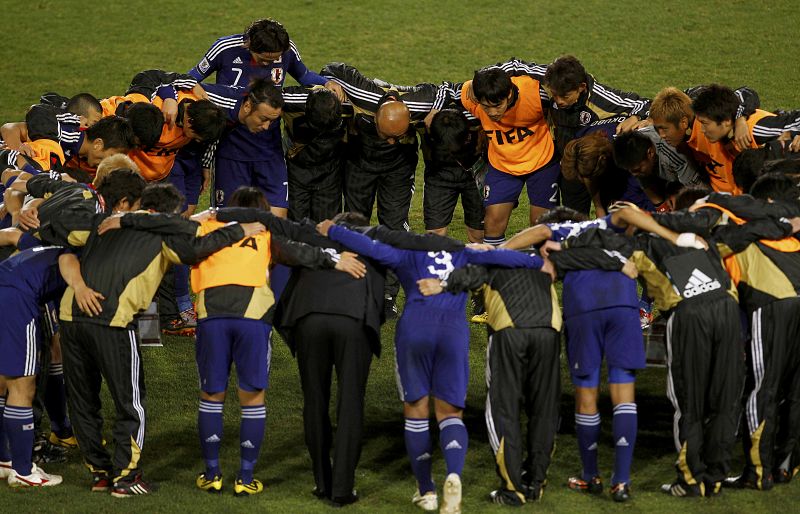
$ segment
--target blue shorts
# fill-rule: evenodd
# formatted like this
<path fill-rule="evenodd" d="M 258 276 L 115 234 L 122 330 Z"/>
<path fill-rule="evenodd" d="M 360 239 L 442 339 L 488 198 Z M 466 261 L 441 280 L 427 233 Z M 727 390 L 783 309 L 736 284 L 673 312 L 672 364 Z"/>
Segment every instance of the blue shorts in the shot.
<path fill-rule="evenodd" d="M 558 206 L 559 200 L 558 179 L 560 172 L 560 166 L 558 161 L 554 160 L 537 170 L 524 175 L 514 175 L 498 170 L 489 163 L 484 186 L 484 206 L 505 203 L 513 203 L 516 207 L 523 186 L 527 186 L 527 193 L 531 205 L 550 209 Z"/>
<path fill-rule="evenodd" d="M 426 310 L 424 315 L 420 312 L 410 311 L 406 308 L 396 327 L 396 358 L 399 392 L 402 401 L 411 403 L 429 395 L 444 401 L 456 407 L 463 408 L 465 404 L 469 374 L 469 330 L 462 312 Z"/>
<path fill-rule="evenodd" d="M 227 389 L 231 363 L 235 363 L 240 388 L 251 392 L 267 389 L 271 356 L 271 343 L 269 339 L 269 326 L 262 321 L 242 318 L 220 318 L 205 318 L 198 322 L 196 337 L 196 359 L 200 380 L 200 389 L 209 394 L 222 392 Z"/>
<path fill-rule="evenodd" d="M 34 376 L 39 372 L 39 360 L 38 356 L 41 345 L 41 339 L 40 312 L 37 304 L 21 296 L 18 289 L 7 287 L 0 287 L 0 305 L 3 305 L 3 320 L 0 324 L 0 375 L 9 377 Z"/>
<path fill-rule="evenodd" d="M 596 376 L 599 382 L 599 372 L 604 356 L 609 368 L 619 368 L 625 370 L 643 369 L 646 365 L 644 345 L 638 311 L 635 307 L 614 307 L 585 313 L 565 318 L 566 347 L 570 373 L 574 381 Z"/>
<path fill-rule="evenodd" d="M 235 190 L 242 186 L 250 186 L 257 187 L 263 191 L 271 207 L 288 208 L 288 177 L 286 163 L 282 154 L 277 153 L 268 160 L 262 161 L 238 161 L 217 157 L 214 175 L 214 198 L 216 208 L 225 206 L 226 201 Z"/>

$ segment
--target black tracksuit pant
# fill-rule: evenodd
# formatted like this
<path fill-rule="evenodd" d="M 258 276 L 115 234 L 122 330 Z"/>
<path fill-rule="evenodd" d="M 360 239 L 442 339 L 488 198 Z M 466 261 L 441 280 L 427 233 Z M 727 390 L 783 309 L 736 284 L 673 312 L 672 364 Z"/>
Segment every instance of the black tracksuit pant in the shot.
<path fill-rule="evenodd" d="M 748 369 L 747 386 L 745 394 L 745 424 L 748 430 L 744 435 L 744 446 L 749 474 L 755 478 L 756 487 L 762 488 L 763 481 L 793 450 L 800 434 L 800 363 L 800 297 L 772 302 L 754 311 L 751 320 L 751 340 L 747 349 Z M 781 414 L 784 418 L 776 452 L 776 437 L 778 430 L 778 405 L 784 404 Z"/>
<path fill-rule="evenodd" d="M 485 416 L 490 442 L 496 458 L 497 469 L 505 489 L 518 492 L 524 497 L 525 491 L 521 476 L 523 468 L 524 449 L 528 454 L 525 464 L 528 482 L 544 482 L 551 458 L 559 419 L 560 379 L 560 334 L 551 328 L 506 328 L 490 335 L 487 353 L 487 382 L 488 390 Z M 525 409 L 529 421 L 526 440 L 521 429 L 521 408 Z"/>
<path fill-rule="evenodd" d="M 735 443 L 744 381 L 744 346 L 741 335 L 738 304 L 727 296 L 720 299 L 681 303 L 670 314 L 667 322 L 668 378 L 667 393 L 675 409 L 674 428 L 676 447 L 679 453 L 676 466 L 679 480 L 689 485 L 712 484 L 722 481 L 728 474 L 733 447 Z"/>
<path fill-rule="evenodd" d="M 364 397 L 372 354 L 365 328 L 360 320 L 341 315 L 313 313 L 305 316 L 296 322 L 294 333 L 297 357 L 304 398 L 303 414 L 306 444 L 310 454 L 317 489 L 331 497 L 348 497 L 353 489 L 356 469 L 361 453 L 363 427 Z M 335 367 L 338 385 L 336 414 L 337 428 L 334 437 L 329 412 L 332 372 Z"/>
<path fill-rule="evenodd" d="M 124 329 L 83 322 L 65 322 L 61 324 L 63 362 L 71 419 L 76 437 L 86 462 L 92 472 L 113 472 L 114 482 L 138 474 L 140 453 L 143 447 L 145 431 L 145 388 L 143 372 L 136 331 L 132 328 Z M 113 428 L 114 454 L 111 458 L 103 445 L 103 423 L 100 393 L 104 378 L 116 409 L 116 416 Z"/>

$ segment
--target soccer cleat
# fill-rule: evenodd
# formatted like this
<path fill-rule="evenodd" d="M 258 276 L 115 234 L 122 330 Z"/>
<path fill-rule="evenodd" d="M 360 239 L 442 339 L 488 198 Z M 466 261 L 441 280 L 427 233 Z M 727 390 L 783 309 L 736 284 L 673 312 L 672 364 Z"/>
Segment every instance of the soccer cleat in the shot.
<path fill-rule="evenodd" d="M 62 463 L 67 461 L 66 450 L 65 448 L 52 444 L 45 438 L 35 440 L 32 455 L 32 461 L 35 463 Z"/>
<path fill-rule="evenodd" d="M 222 492 L 223 485 L 222 476 L 221 474 L 216 474 L 210 479 L 206 478 L 206 472 L 199 474 L 196 480 L 196 486 L 200 489 L 212 493 L 217 494 Z"/>
<path fill-rule="evenodd" d="M 434 511 L 438 510 L 438 497 L 436 493 L 431 491 L 421 495 L 418 489 L 414 494 L 412 498 L 412 504 L 425 511 Z"/>
<path fill-rule="evenodd" d="M 55 486 L 62 483 L 62 477 L 58 475 L 50 475 L 34 464 L 32 466 L 31 473 L 27 475 L 20 475 L 13 471 L 8 477 L 8 482 L 9 486 L 17 488 L 36 487 L 46 487 Z"/>
<path fill-rule="evenodd" d="M 705 491 L 704 484 L 689 485 L 681 481 L 670 484 L 663 484 L 661 487 L 661 491 L 666 494 L 676 497 L 696 497 L 703 496 Z"/>
<path fill-rule="evenodd" d="M 328 498 L 328 494 L 324 490 L 320 488 L 315 486 L 311 493 L 313 493 L 311 494 L 317 498 L 317 499 L 324 500 Z"/>
<path fill-rule="evenodd" d="M 385 296 L 384 303 L 384 319 L 387 321 L 397 319 L 399 313 L 398 308 L 396 304 L 396 298 L 389 296 Z"/>
<path fill-rule="evenodd" d="M 519 493 L 505 489 L 497 489 L 489 493 L 489 498 L 492 503 L 502 505 L 518 507 L 524 505 L 525 502 Z"/>
<path fill-rule="evenodd" d="M 541 499 L 543 495 L 545 483 L 535 481 L 525 486 L 525 496 L 527 501 L 537 501 Z"/>
<path fill-rule="evenodd" d="M 473 315 L 470 319 L 471 323 L 482 324 L 487 324 L 488 322 L 488 312 L 482 312 L 484 313 Z"/>
<path fill-rule="evenodd" d="M 162 331 L 165 335 L 190 336 L 194 336 L 197 328 L 197 316 L 195 311 L 191 308 L 180 312 L 177 318 L 170 321 Z"/>
<path fill-rule="evenodd" d="M 588 482 L 579 477 L 570 477 L 568 480 L 568 488 L 574 491 L 597 495 L 601 494 L 603 490 L 602 480 L 599 476 L 595 476 Z"/>
<path fill-rule="evenodd" d="M 639 312 L 640 316 L 640 321 L 641 329 L 644 330 L 650 327 L 653 322 L 654 318 L 653 313 L 644 309 L 640 308 Z"/>
<path fill-rule="evenodd" d="M 757 478 L 752 472 L 747 471 L 737 477 L 727 477 L 722 483 L 722 487 L 733 489 L 745 489 L 762 490 L 764 491 L 772 489 L 774 484 L 772 475 L 762 478 L 760 484 Z"/>
<path fill-rule="evenodd" d="M 443 501 L 440 510 L 440 514 L 461 514 L 462 490 L 462 486 L 460 476 L 455 473 L 450 473 L 446 478 L 443 488 Z"/>
<path fill-rule="evenodd" d="M 343 496 L 335 496 L 330 498 L 328 502 L 330 506 L 336 508 L 340 508 L 357 502 L 359 498 L 356 490 L 352 490 L 350 494 Z"/>
<path fill-rule="evenodd" d="M 131 479 L 118 481 L 113 484 L 111 491 L 111 496 L 118 498 L 127 498 L 139 495 L 149 494 L 155 491 L 157 488 L 156 484 L 145 482 L 142 478 L 141 474 L 137 474 Z"/>
<path fill-rule="evenodd" d="M 0 479 L 4 480 L 8 478 L 13 472 L 12 463 L 11 461 L 0 461 Z"/>
<path fill-rule="evenodd" d="M 613 485 L 610 492 L 611 492 L 612 499 L 616 502 L 623 503 L 628 501 L 631 499 L 630 488 L 628 484 L 624 483 L 620 483 Z"/>
<path fill-rule="evenodd" d="M 55 432 L 51 432 L 49 436 L 49 441 L 52 445 L 68 449 L 73 449 L 78 447 L 77 441 L 74 435 L 64 438 L 59 437 Z"/>
<path fill-rule="evenodd" d="M 795 468 L 791 471 L 784 469 L 778 468 L 773 474 L 773 484 L 785 484 L 789 483 L 800 470 L 800 468 Z M 2 466 L 1 462 L 0 466 Z"/>
<path fill-rule="evenodd" d="M 112 482 L 108 474 L 109 473 L 97 472 L 92 474 L 92 481 L 91 492 L 108 492 L 111 488 Z"/>
<path fill-rule="evenodd" d="M 722 491 L 723 484 L 720 480 L 719 482 L 705 482 L 704 493 L 704 497 L 712 497 L 720 495 Z"/>
<path fill-rule="evenodd" d="M 234 496 L 241 497 L 253 495 L 263 492 L 263 486 L 262 482 L 254 478 L 251 483 L 245 484 L 242 482 L 241 478 L 237 478 L 234 485 Z"/>

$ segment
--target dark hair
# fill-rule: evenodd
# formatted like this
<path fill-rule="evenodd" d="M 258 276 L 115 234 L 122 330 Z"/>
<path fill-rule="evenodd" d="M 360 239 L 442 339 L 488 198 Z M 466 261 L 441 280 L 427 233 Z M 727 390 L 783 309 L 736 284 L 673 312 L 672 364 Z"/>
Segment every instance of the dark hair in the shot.
<path fill-rule="evenodd" d="M 774 201 L 787 201 L 796 202 L 800 197 L 800 190 L 795 179 L 781 173 L 766 173 L 758 178 L 750 188 L 749 192 L 753 197 L 765 200 L 770 199 Z"/>
<path fill-rule="evenodd" d="M 309 126 L 321 132 L 326 132 L 338 128 L 341 124 L 342 107 L 341 103 L 331 90 L 319 88 L 311 91 L 308 95 L 305 107 L 305 117 Z"/>
<path fill-rule="evenodd" d="M 514 87 L 511 78 L 507 72 L 497 67 L 488 67 L 476 71 L 472 81 L 472 92 L 475 98 L 480 102 L 486 102 L 492 104 L 498 104 L 508 98 Z"/>
<path fill-rule="evenodd" d="M 574 221 L 579 222 L 586 221 L 590 218 L 585 214 L 565 206 L 558 206 L 541 214 L 536 221 L 537 224 L 552 223 L 557 223 L 567 221 Z"/>
<path fill-rule="evenodd" d="M 143 178 L 135 172 L 126 168 L 123 168 L 112 171 L 100 181 L 96 188 L 105 201 L 107 212 L 110 212 L 121 200 L 126 199 L 132 204 L 141 197 L 146 184 Z"/>
<path fill-rule="evenodd" d="M 81 169 L 68 167 L 63 167 L 60 171 L 66 174 L 78 182 L 86 184 L 91 184 L 94 178 L 86 171 Z"/>
<path fill-rule="evenodd" d="M 270 205 L 263 193 L 259 188 L 250 186 L 242 186 L 234 191 L 227 203 L 228 206 L 233 207 L 241 207 L 254 208 L 266 211 L 269 211 Z"/>
<path fill-rule="evenodd" d="M 361 213 L 353 212 L 349 211 L 336 214 L 332 219 L 333 222 L 337 224 L 345 223 L 353 226 L 360 227 L 369 226 L 370 223 L 368 218 Z"/>
<path fill-rule="evenodd" d="M 184 197 L 176 187 L 170 183 L 154 183 L 146 186 L 142 192 L 141 197 L 141 208 L 161 213 L 176 213 L 184 204 Z"/>
<path fill-rule="evenodd" d="M 654 146 L 649 137 L 638 131 L 629 131 L 617 135 L 613 143 L 613 152 L 616 165 L 622 169 L 629 170 L 648 158 L 647 157 L 647 151 Z"/>
<path fill-rule="evenodd" d="M 261 78 L 251 81 L 249 88 L 248 98 L 255 106 L 261 103 L 265 103 L 273 108 L 282 108 L 284 105 L 284 100 L 280 88 L 275 85 L 269 78 Z"/>
<path fill-rule="evenodd" d="M 435 114 L 432 121 L 429 129 L 429 133 L 433 156 L 434 161 L 447 161 L 459 156 L 463 153 L 470 140 L 471 132 L 469 123 L 465 115 L 460 111 L 453 109 L 445 109 Z"/>
<path fill-rule="evenodd" d="M 157 107 L 151 104 L 143 102 L 138 102 L 131 105 L 125 112 L 125 116 L 129 121 L 137 141 L 137 145 L 143 149 L 147 150 L 153 147 L 158 143 L 163 129 L 164 119 L 163 115 Z"/>
<path fill-rule="evenodd" d="M 709 189 L 698 186 L 693 187 L 687 187 L 683 188 L 676 194 L 674 202 L 674 211 L 685 209 L 693 205 L 698 200 L 707 196 L 712 192 Z"/>
<path fill-rule="evenodd" d="M 89 93 L 80 93 L 69 99 L 66 105 L 66 110 L 71 113 L 81 116 L 88 117 L 93 113 L 102 113 L 103 109 L 98 99 Z"/>
<path fill-rule="evenodd" d="M 739 107 L 739 101 L 733 90 L 725 86 L 713 84 L 712 85 L 702 88 L 692 102 L 692 108 L 696 114 L 708 118 L 717 123 L 735 120 L 736 114 Z"/>
<path fill-rule="evenodd" d="M 124 118 L 114 115 L 102 118 L 92 126 L 86 129 L 85 134 L 88 141 L 92 141 L 96 139 L 102 139 L 105 149 L 112 148 L 127 151 L 135 147 L 135 140 L 133 130 L 129 121 Z"/>
<path fill-rule="evenodd" d="M 577 58 L 571 55 L 567 55 L 558 58 L 548 66 L 543 79 L 544 85 L 548 87 L 554 95 L 561 96 L 578 89 L 582 83 L 588 83 L 588 76 L 586 70 Z"/>
<path fill-rule="evenodd" d="M 254 53 L 275 52 L 284 52 L 288 50 L 290 46 L 290 41 L 289 36 L 282 24 L 275 20 L 271 19 L 260 19 L 253 22 L 245 31 L 243 36 L 249 50 Z"/>
<path fill-rule="evenodd" d="M 227 121 L 227 116 L 224 110 L 208 100 L 198 100 L 193 102 L 188 102 L 186 109 L 186 114 L 191 125 L 191 129 L 197 134 L 202 142 L 210 142 L 219 139 L 225 128 Z"/>
<path fill-rule="evenodd" d="M 785 158 L 787 159 L 769 160 L 765 162 L 761 170 L 761 174 L 772 173 L 778 173 L 786 175 L 800 175 L 800 161 L 796 158 Z"/>
<path fill-rule="evenodd" d="M 733 160 L 732 171 L 735 184 L 743 191 L 747 192 L 751 187 L 761 173 L 761 170 L 767 159 L 766 153 L 760 149 L 745 149 Z"/>

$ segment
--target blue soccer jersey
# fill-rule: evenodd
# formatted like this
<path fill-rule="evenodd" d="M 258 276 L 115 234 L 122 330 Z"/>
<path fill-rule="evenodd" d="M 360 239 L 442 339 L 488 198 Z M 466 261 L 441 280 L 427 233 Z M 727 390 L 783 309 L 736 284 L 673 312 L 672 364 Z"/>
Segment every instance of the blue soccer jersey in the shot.
<path fill-rule="evenodd" d="M 614 307 L 638 307 L 638 299 L 635 281 L 617 271 L 591 270 L 581 270 L 567 272 L 563 281 L 563 310 L 565 318 L 592 311 Z M 611 214 L 607 216 L 583 222 L 567 222 L 546 224 L 552 233 L 551 240 L 561 242 L 568 238 L 579 234 L 591 228 L 606 230 L 624 231 L 611 223 Z"/>

